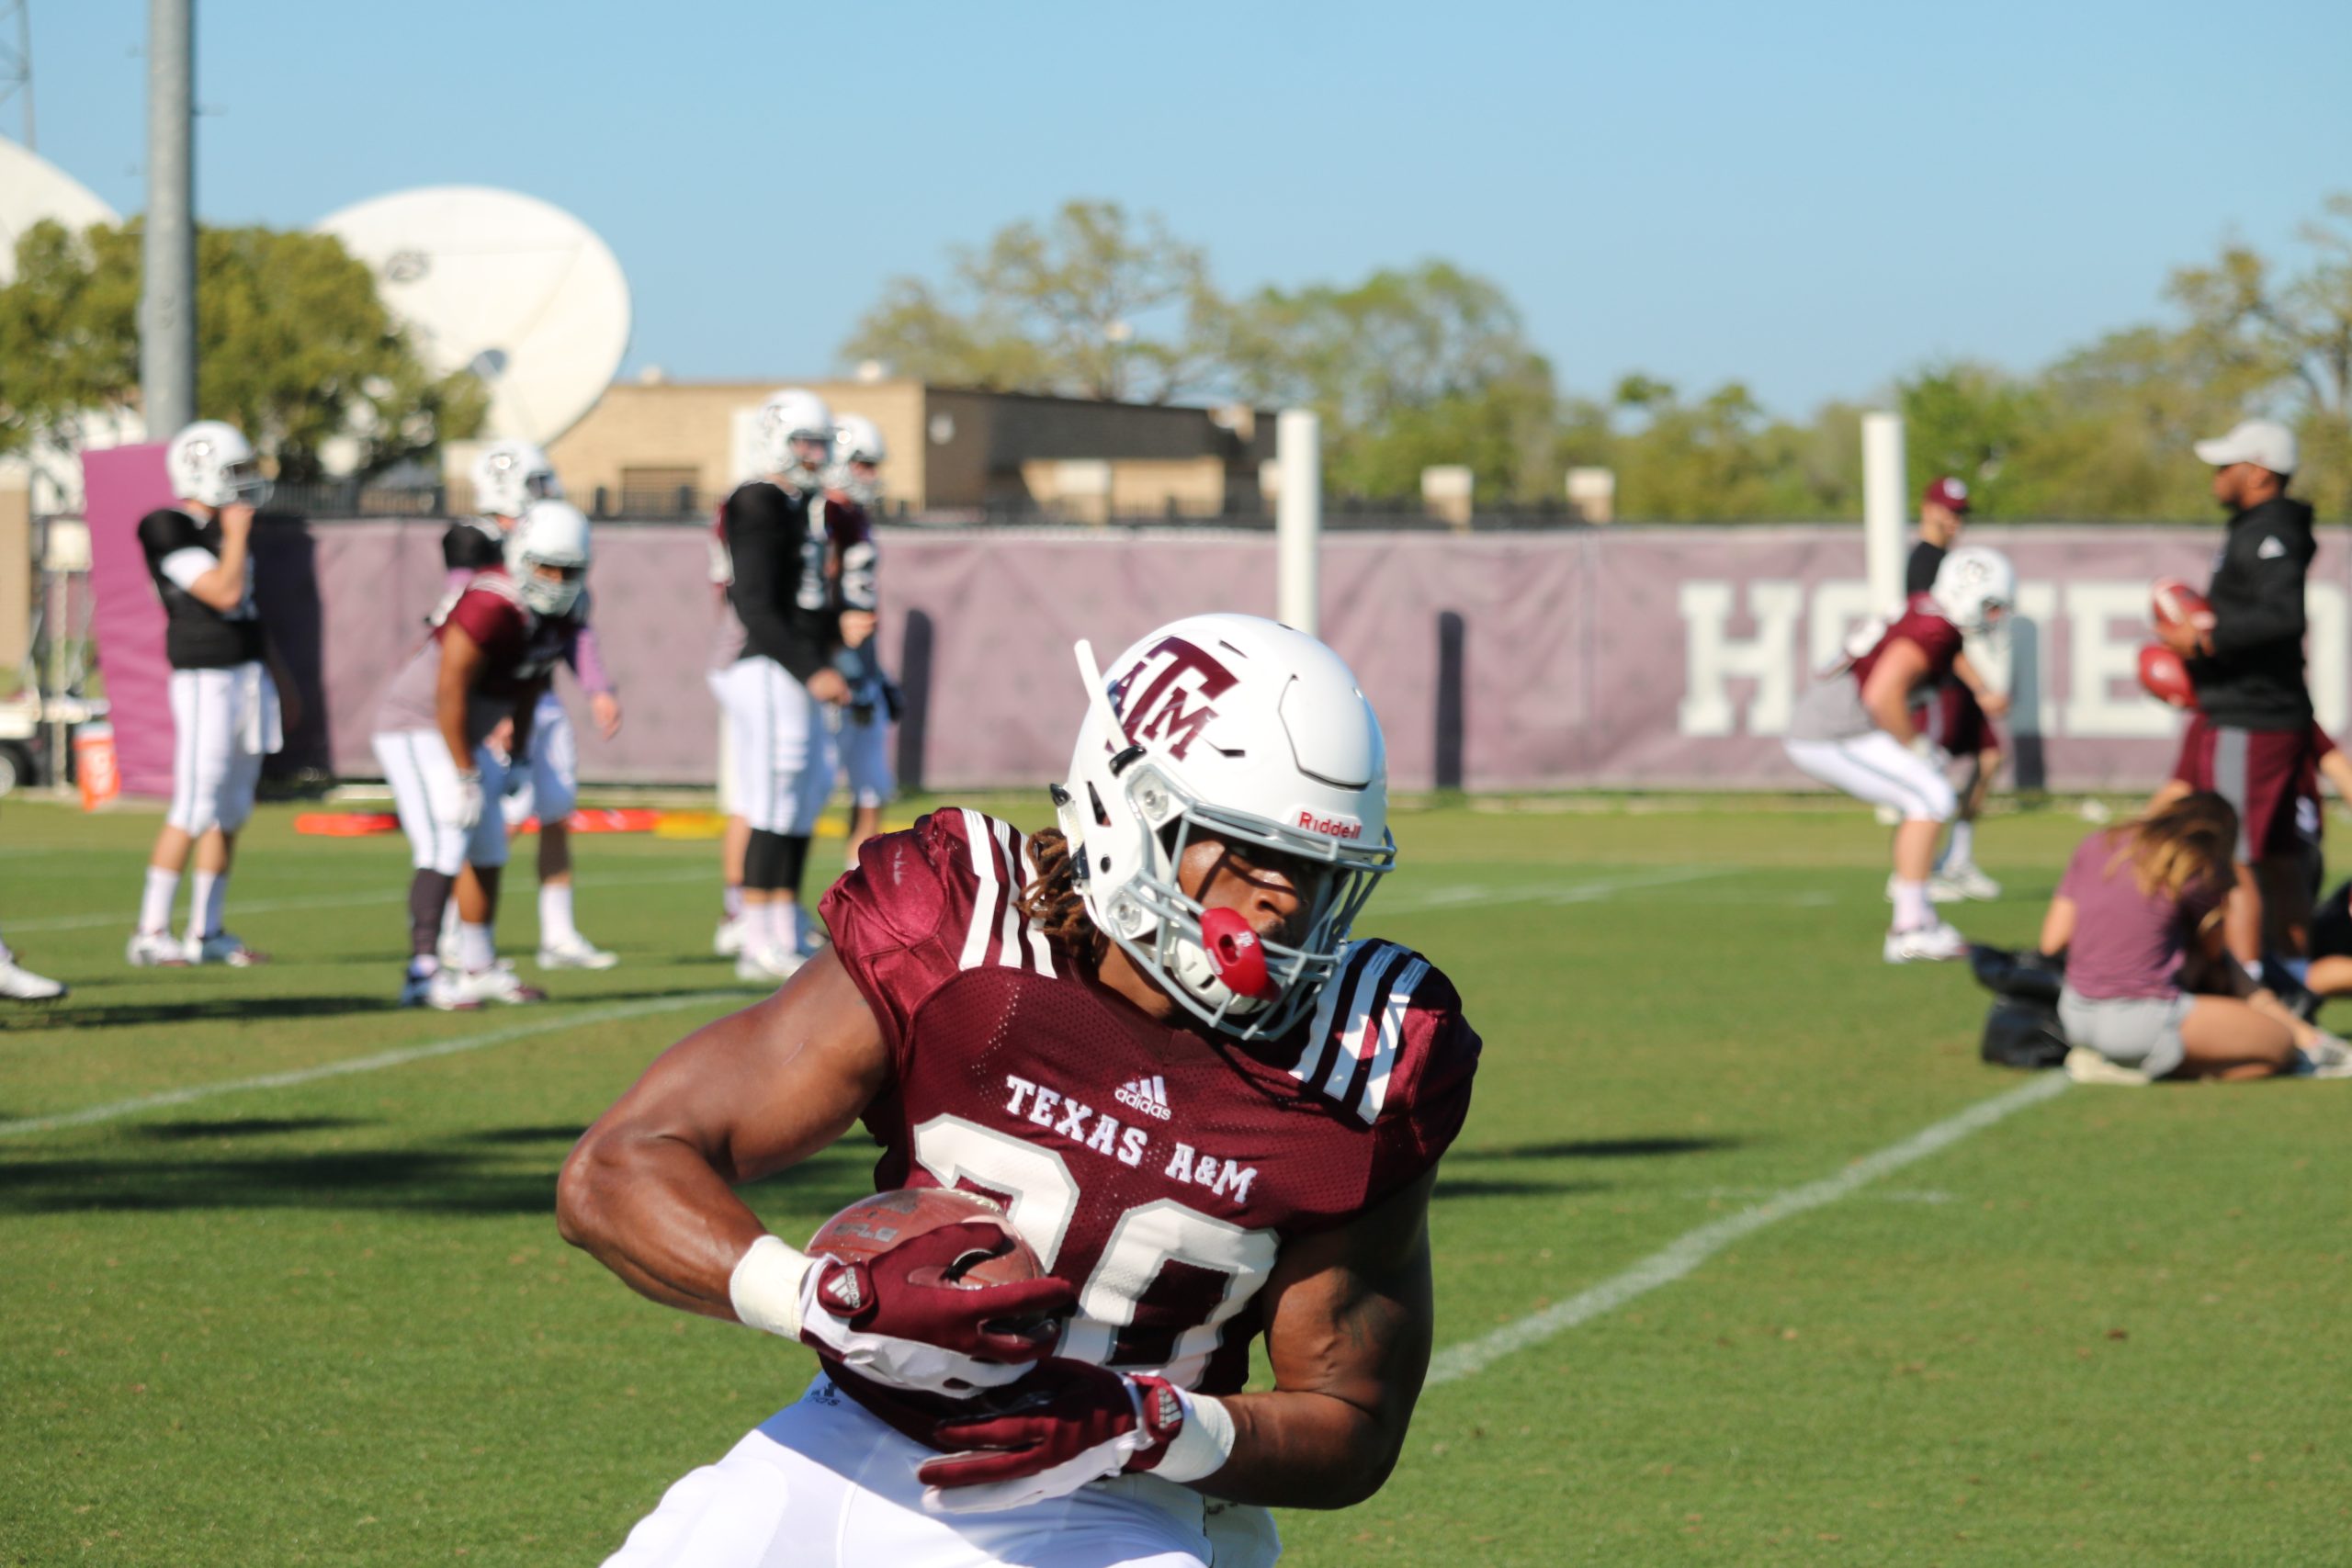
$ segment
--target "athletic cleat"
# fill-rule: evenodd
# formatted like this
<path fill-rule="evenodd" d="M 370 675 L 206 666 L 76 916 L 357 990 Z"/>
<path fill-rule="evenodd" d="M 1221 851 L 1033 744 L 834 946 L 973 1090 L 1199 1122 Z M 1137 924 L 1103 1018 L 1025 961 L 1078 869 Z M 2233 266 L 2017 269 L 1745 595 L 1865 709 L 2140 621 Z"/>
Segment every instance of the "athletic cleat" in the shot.
<path fill-rule="evenodd" d="M 1931 900 L 1940 902 L 1967 900 L 1992 901 L 2001 897 L 2001 886 L 1972 862 L 1943 867 L 1930 880 L 1928 887 Z"/>
<path fill-rule="evenodd" d="M 1883 953 L 1885 962 L 1893 964 L 1922 961 L 1938 962 L 1957 960 L 1967 956 L 1968 945 L 1963 936 L 1948 923 L 1939 921 L 1933 925 L 1905 931 L 1890 931 L 1885 937 Z"/>
<path fill-rule="evenodd" d="M 446 1011 L 479 1010 L 481 1003 L 465 993 L 460 974 L 453 969 L 443 968 L 427 975 L 409 974 L 405 976 L 398 1004 L 403 1007 L 428 1007 Z"/>
<path fill-rule="evenodd" d="M 741 980 L 775 984 L 787 979 L 804 964 L 801 955 L 772 944 L 763 947 L 743 949 L 736 958 L 736 976 Z"/>
<path fill-rule="evenodd" d="M 617 953 L 597 948 L 584 937 L 575 933 L 566 941 L 555 943 L 541 943 L 537 953 L 537 964 L 543 969 L 608 970 L 617 965 L 619 959 Z"/>
<path fill-rule="evenodd" d="M 722 918 L 715 930 L 712 945 L 714 953 L 721 957 L 736 957 L 744 951 L 746 936 L 743 923 L 740 918 Z"/>
<path fill-rule="evenodd" d="M 511 1005 L 542 1002 L 548 999 L 548 994 L 541 988 L 522 982 L 509 963 L 500 962 L 490 968 L 463 974 L 459 983 L 461 990 L 477 1003 L 490 1001 Z"/>
<path fill-rule="evenodd" d="M 68 995 L 68 987 L 61 982 L 40 976 L 20 966 L 16 961 L 15 954 L 4 947 L 0 947 L 0 998 L 23 1001 L 56 1000 Z"/>
<path fill-rule="evenodd" d="M 2309 1076 L 2320 1078 L 2338 1078 L 2352 1077 L 2352 1046 L 2337 1037 L 2321 1032 L 2315 1038 L 2311 1046 L 2300 1054 L 2309 1065 Z"/>
<path fill-rule="evenodd" d="M 2096 1051 L 2082 1045 L 2070 1048 L 2064 1063 L 2065 1075 L 2075 1083 L 2092 1085 L 2144 1086 L 2152 1081 L 2145 1073 L 2112 1063 Z"/>
<path fill-rule="evenodd" d="M 223 931 L 187 942 L 185 950 L 187 962 L 193 964 L 221 964 L 240 968 L 250 967 L 267 962 L 267 956 L 249 948 L 236 936 Z"/>
<path fill-rule="evenodd" d="M 168 931 L 159 932 L 140 931 L 134 933 L 126 945 L 125 961 L 135 967 L 171 967 L 187 966 L 188 960 L 185 945 Z"/>

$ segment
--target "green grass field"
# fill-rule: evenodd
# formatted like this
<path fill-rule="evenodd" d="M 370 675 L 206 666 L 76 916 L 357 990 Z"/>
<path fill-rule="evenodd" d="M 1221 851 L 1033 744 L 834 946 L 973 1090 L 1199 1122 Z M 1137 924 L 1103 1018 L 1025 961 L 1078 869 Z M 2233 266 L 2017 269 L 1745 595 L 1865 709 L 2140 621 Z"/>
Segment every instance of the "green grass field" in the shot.
<path fill-rule="evenodd" d="M 69 1002 L 0 1014 L 0 1563 L 201 1564 L 594 1563 L 673 1480 L 797 1393 L 813 1363 L 802 1349 L 648 1304 L 555 1235 L 551 1178 L 572 1137 L 661 1047 L 746 996 L 708 953 L 713 846 L 639 837 L 583 840 L 581 922 L 626 961 L 606 975 L 553 976 L 549 1007 L 455 1017 L 394 1010 L 407 857 L 398 840 L 298 840 L 283 809 L 256 821 L 233 889 L 232 925 L 278 960 L 262 971 L 130 971 L 120 953 L 154 818 L 10 803 L 0 817 L 0 929 L 35 967 L 74 983 Z M 1425 1393 L 1403 1465 L 1377 1499 L 1351 1512 L 1281 1516 L 1291 1563 L 2322 1563 L 2352 1562 L 2351 1083 L 2067 1090 L 1730 1241 L 1679 1277 Z M 1405 860 L 1363 924 L 1424 949 L 1455 976 L 1487 1043 L 1474 1111 L 1436 1190 L 1440 1351 L 1603 1287 L 1692 1233 L 1804 1190 L 2026 1081 L 1975 1059 L 1984 998 L 1962 968 L 1882 965 L 1883 834 L 1864 813 L 1724 809 L 1412 810 L 1396 823 Z M 2053 810 L 1989 822 L 1979 852 L 2010 897 L 1957 913 L 1972 936 L 2027 942 L 2081 820 Z M 871 1152 L 854 1142 L 752 1193 L 775 1230 L 797 1236 L 866 1185 Z M 534 923 L 526 874 L 503 945 L 527 956 Z M 356 1071 L 254 1085 L 341 1063 Z"/>

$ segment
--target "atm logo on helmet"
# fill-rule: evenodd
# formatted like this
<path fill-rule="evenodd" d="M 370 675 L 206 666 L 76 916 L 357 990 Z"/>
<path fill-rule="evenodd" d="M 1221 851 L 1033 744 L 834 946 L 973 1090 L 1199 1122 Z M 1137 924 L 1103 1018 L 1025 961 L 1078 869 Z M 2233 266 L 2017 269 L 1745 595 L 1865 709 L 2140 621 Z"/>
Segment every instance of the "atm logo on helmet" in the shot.
<path fill-rule="evenodd" d="M 1153 646 L 1112 686 L 1111 700 L 1130 741 L 1160 741 L 1175 760 L 1184 760 L 1193 741 L 1217 715 L 1213 701 L 1236 684 L 1238 678 L 1217 660 L 1182 637 L 1167 637 Z"/>
<path fill-rule="evenodd" d="M 1363 831 L 1362 824 L 1354 818 L 1320 816 L 1302 808 L 1297 812 L 1295 826 L 1301 829 L 1329 837 L 1351 840 L 1361 839 Z"/>

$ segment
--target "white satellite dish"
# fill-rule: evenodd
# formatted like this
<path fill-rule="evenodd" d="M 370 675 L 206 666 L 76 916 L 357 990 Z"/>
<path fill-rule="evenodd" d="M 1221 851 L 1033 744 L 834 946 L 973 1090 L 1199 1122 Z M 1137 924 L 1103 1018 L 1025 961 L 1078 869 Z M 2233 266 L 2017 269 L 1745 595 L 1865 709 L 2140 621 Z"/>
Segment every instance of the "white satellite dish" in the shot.
<path fill-rule="evenodd" d="M 485 436 L 551 443 L 595 404 L 612 379 L 626 352 L 632 321 L 627 282 L 610 249 L 579 220 L 537 198 L 486 187 L 436 186 L 393 193 L 345 208 L 317 224 L 375 271 L 383 303 L 410 328 L 425 366 L 438 376 L 471 367 L 492 394 Z"/>
<path fill-rule="evenodd" d="M 103 200 L 60 168 L 12 141 L 0 138 L 0 285 L 14 280 L 16 246 L 19 237 L 42 220 L 52 219 L 77 231 L 96 224 L 115 224 L 120 217 Z"/>

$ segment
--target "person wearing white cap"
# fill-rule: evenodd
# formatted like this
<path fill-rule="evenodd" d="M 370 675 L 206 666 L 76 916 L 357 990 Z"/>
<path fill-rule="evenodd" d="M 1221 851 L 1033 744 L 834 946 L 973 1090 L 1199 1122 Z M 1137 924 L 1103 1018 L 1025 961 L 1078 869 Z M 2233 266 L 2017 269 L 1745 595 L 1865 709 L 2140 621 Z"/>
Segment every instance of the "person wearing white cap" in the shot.
<path fill-rule="evenodd" d="M 2200 714 L 2187 731 L 2173 775 L 2178 785 L 2223 795 L 2240 815 L 2238 881 L 2224 913 L 2229 949 L 2260 981 L 2265 952 L 2298 959 L 2304 953 L 2311 902 L 2306 841 L 2297 824 L 2300 782 L 2311 763 L 2312 710 L 2304 668 L 2306 576 L 2315 550 L 2311 506 L 2286 494 L 2297 463 L 2296 437 L 2283 423 L 2259 419 L 2244 421 L 2223 436 L 2194 444 L 2195 456 L 2212 468 L 2211 494 L 2232 515 L 2208 592 L 2211 625 L 2181 620 L 2158 624 L 2158 636 L 2184 659 L 2194 682 Z"/>

